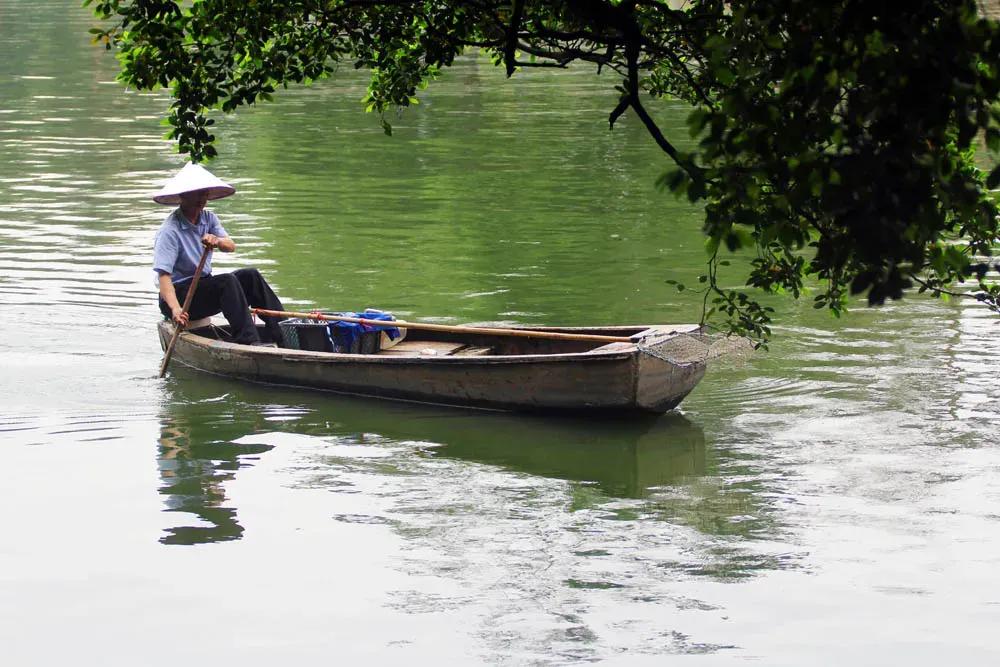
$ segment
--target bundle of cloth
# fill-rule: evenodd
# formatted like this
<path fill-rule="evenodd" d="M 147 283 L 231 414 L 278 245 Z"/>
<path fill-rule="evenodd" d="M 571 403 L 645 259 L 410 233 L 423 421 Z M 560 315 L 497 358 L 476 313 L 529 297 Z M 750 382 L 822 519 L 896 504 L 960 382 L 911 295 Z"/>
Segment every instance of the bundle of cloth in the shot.
<path fill-rule="evenodd" d="M 389 325 L 376 325 L 337 321 L 327 322 L 333 342 L 347 349 L 356 349 L 356 342 L 365 332 L 383 332 L 393 344 L 403 337 L 401 330 L 397 327 Z M 355 312 L 326 312 L 322 314 L 344 317 L 391 322 L 395 320 L 394 316 L 383 311 L 372 309 L 367 309 L 359 313 Z M 381 347 L 387 347 L 384 343 Z"/>

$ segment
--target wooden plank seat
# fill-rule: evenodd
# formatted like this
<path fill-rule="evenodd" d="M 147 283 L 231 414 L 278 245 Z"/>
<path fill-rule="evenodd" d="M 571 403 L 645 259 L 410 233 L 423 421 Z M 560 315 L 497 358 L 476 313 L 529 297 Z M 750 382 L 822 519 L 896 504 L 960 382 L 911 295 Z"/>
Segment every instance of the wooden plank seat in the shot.
<path fill-rule="evenodd" d="M 378 352 L 382 355 L 395 356 L 447 356 L 451 355 L 462 356 L 477 356 L 489 354 L 492 348 L 445 341 L 417 341 L 403 340 L 392 347 Z"/>

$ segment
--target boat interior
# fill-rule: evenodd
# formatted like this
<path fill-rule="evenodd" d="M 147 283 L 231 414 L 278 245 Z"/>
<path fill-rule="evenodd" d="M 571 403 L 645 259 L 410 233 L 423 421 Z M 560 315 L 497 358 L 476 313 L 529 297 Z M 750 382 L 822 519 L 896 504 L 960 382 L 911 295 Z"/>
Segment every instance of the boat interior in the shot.
<path fill-rule="evenodd" d="M 558 340 L 487 334 L 443 332 L 412 329 L 406 330 L 405 338 L 373 353 L 382 356 L 502 356 L 575 353 L 591 351 L 608 346 L 611 350 L 626 343 L 609 343 L 590 341 Z M 590 334 L 610 336 L 631 336 L 646 331 L 646 326 L 577 329 L 563 329 L 551 327 L 539 327 L 538 330 L 577 334 Z M 196 322 L 189 330 L 196 335 L 219 340 L 231 340 L 229 329 L 223 319 L 222 324 L 214 322 Z M 258 325 L 258 332 L 263 342 L 275 342 L 263 325 Z"/>

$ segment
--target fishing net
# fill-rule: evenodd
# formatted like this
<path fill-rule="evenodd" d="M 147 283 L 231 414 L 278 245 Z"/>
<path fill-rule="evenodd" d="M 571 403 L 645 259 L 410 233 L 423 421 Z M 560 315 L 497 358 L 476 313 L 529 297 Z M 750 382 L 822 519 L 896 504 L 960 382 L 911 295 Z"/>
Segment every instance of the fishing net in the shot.
<path fill-rule="evenodd" d="M 647 336 L 640 340 L 637 347 L 640 352 L 681 367 L 710 363 L 722 359 L 739 360 L 746 359 L 753 351 L 753 345 L 748 339 L 736 336 L 728 336 L 718 333 L 709 333 L 703 330 L 689 332 L 671 332 Z"/>

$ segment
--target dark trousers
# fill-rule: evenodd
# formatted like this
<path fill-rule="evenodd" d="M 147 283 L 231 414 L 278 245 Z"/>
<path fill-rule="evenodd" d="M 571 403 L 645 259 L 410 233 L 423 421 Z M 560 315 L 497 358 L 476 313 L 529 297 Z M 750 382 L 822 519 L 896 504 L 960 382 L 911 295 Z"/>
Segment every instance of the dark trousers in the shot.
<path fill-rule="evenodd" d="M 221 312 L 229 323 L 234 342 L 248 344 L 260 341 L 249 307 L 258 307 L 273 310 L 285 310 L 277 296 L 257 269 L 247 268 L 224 274 L 201 276 L 188 311 L 190 320 L 201 319 Z M 282 339 L 278 322 L 281 318 L 263 317 L 265 326 L 273 341 L 281 345 Z M 183 304 L 192 281 L 174 285 L 178 301 Z M 170 309 L 161 298 L 159 302 L 160 309 L 166 318 L 171 318 Z"/>

